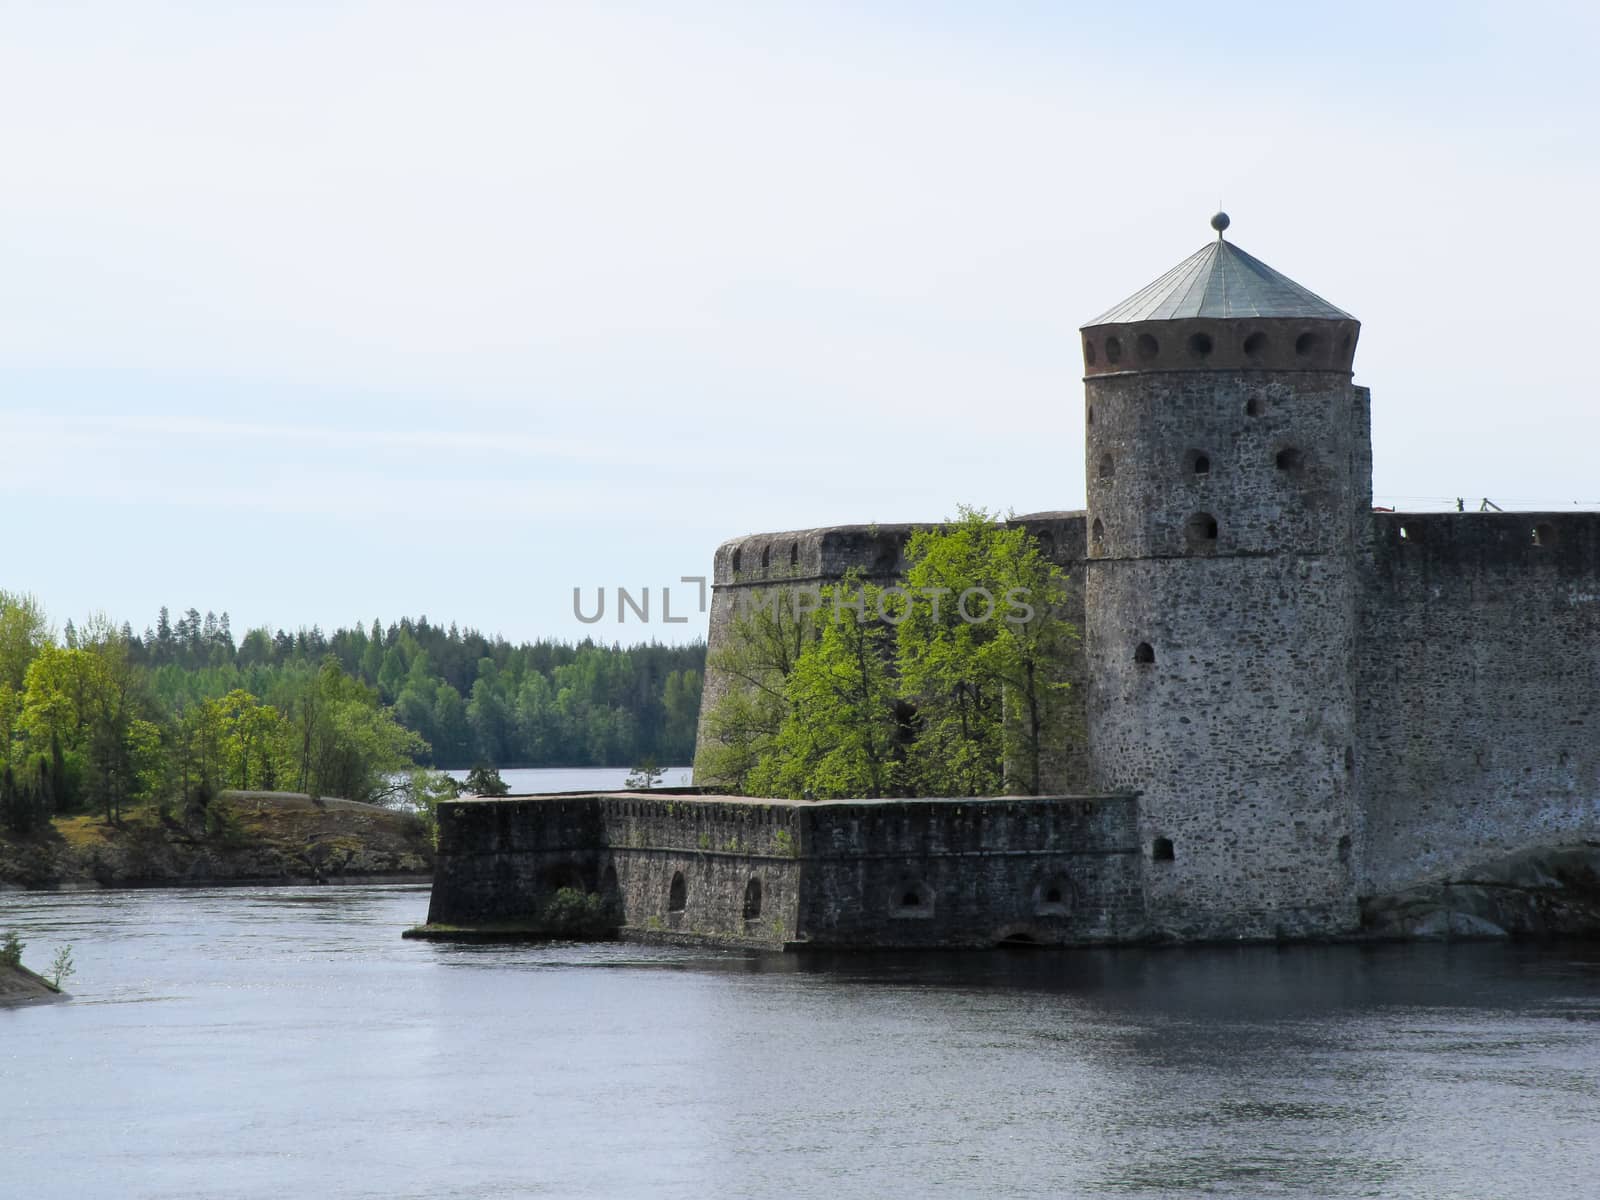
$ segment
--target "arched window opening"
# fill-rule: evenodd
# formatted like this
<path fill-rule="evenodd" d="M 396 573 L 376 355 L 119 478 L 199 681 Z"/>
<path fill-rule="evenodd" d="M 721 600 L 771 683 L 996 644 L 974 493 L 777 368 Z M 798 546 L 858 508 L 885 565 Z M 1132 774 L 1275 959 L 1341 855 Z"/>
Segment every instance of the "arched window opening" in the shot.
<path fill-rule="evenodd" d="M 762 886 L 759 878 L 752 876 L 747 883 L 744 896 L 743 909 L 743 919 L 752 920 L 760 917 L 762 909 Z"/>
<path fill-rule="evenodd" d="M 1188 339 L 1188 349 L 1193 356 L 1202 360 L 1208 358 L 1213 350 L 1213 340 L 1209 334 L 1202 332 L 1197 332 Z"/>
<path fill-rule="evenodd" d="M 1539 523 L 1534 526 L 1532 532 L 1532 544 L 1537 547 L 1548 548 L 1555 544 L 1555 529 L 1550 523 Z"/>
<path fill-rule="evenodd" d="M 1091 529 L 1091 552 L 1098 553 L 1103 552 L 1104 534 L 1104 528 L 1103 521 L 1097 517 L 1093 522 Z"/>
<path fill-rule="evenodd" d="M 733 572 L 738 572 L 741 568 L 742 553 L 739 548 L 735 548 L 732 553 L 731 558 L 731 568 Z"/>
<path fill-rule="evenodd" d="M 1115 467 L 1113 456 L 1106 452 L 1099 461 L 1097 471 L 1097 477 L 1101 479 L 1110 479 L 1114 477 Z"/>
<path fill-rule="evenodd" d="M 1322 340 L 1320 336 L 1315 333 L 1308 331 L 1300 334 L 1296 339 L 1294 348 L 1297 356 L 1302 357 L 1310 356 L 1321 348 Z"/>
<path fill-rule="evenodd" d="M 568 863 L 559 863 L 545 868 L 543 882 L 545 890 L 552 892 L 567 890 L 585 891 L 581 872 L 576 864 Z"/>
<path fill-rule="evenodd" d="M 1142 665 L 1149 665 L 1155 663 L 1155 654 L 1152 646 L 1146 642 L 1142 642 L 1137 645 L 1134 654 L 1134 663 Z"/>
<path fill-rule="evenodd" d="M 1303 463 L 1303 455 L 1297 448 L 1287 447 L 1278 451 L 1275 457 L 1275 463 L 1278 470 L 1284 472 L 1292 472 L 1300 469 Z"/>
<path fill-rule="evenodd" d="M 789 562 L 791 567 L 797 566 L 799 561 L 799 555 L 798 544 L 792 541 L 789 548 Z"/>
<path fill-rule="evenodd" d="M 1032 896 L 1034 909 L 1037 915 L 1062 915 L 1068 911 L 1074 900 L 1071 884 L 1064 875 L 1056 875 L 1044 879 L 1036 887 Z"/>
<path fill-rule="evenodd" d="M 1258 397 L 1251 397 L 1247 402 L 1245 411 L 1248 416 L 1253 417 L 1261 416 L 1264 408 L 1263 403 Z"/>
<path fill-rule="evenodd" d="M 891 916 L 902 918 L 927 918 L 933 916 L 934 902 L 934 895 L 926 883 L 918 880 L 908 880 L 902 882 L 891 895 Z"/>
<path fill-rule="evenodd" d="M 1209 475 L 1211 471 L 1211 460 L 1206 453 L 1199 451 L 1191 451 L 1188 457 L 1190 469 L 1193 474 L 1199 476 Z"/>
<path fill-rule="evenodd" d="M 1147 332 L 1139 335 L 1136 344 L 1136 351 L 1141 361 L 1148 362 L 1153 361 L 1159 353 L 1159 344 L 1156 338 Z"/>
<path fill-rule="evenodd" d="M 1097 356 L 1093 342 L 1089 339 L 1085 339 L 1083 344 L 1084 350 L 1084 355 L 1086 364 L 1091 366 L 1096 363 Z"/>
<path fill-rule="evenodd" d="M 1251 359 L 1259 359 L 1265 354 L 1267 347 L 1267 337 L 1264 332 L 1256 331 L 1247 336 L 1243 344 L 1243 349 L 1246 356 Z"/>
<path fill-rule="evenodd" d="M 1114 364 L 1120 362 L 1122 354 L 1122 347 L 1119 339 L 1115 336 L 1106 338 L 1105 347 L 1106 355 L 1108 362 Z"/>
<path fill-rule="evenodd" d="M 770 545 L 763 547 L 761 554 L 761 566 L 765 571 L 770 565 Z"/>
<path fill-rule="evenodd" d="M 686 884 L 682 872 L 676 872 L 672 878 L 669 890 L 668 912 L 682 912 L 686 907 Z"/>
<path fill-rule="evenodd" d="M 1189 546 L 1193 550 L 1203 552 L 1215 549 L 1218 536 L 1218 523 L 1215 517 L 1208 513 L 1201 512 L 1191 516 L 1186 525 L 1186 535 Z"/>
<path fill-rule="evenodd" d="M 1038 939 L 1031 933 L 1020 930 L 1012 930 L 1002 933 L 996 940 L 996 948 L 1005 949 L 1034 949 L 1040 945 Z"/>
<path fill-rule="evenodd" d="M 1095 412 L 1092 404 L 1087 406 L 1086 417 L 1086 425 L 1093 426 L 1095 422 Z"/>
<path fill-rule="evenodd" d="M 1152 862 L 1171 862 L 1175 861 L 1174 845 L 1171 839 L 1164 837 L 1158 837 L 1153 840 L 1151 851 Z"/>
<path fill-rule="evenodd" d="M 1399 540 L 1406 541 L 1410 540 L 1407 526 L 1401 525 L 1398 530 Z"/>

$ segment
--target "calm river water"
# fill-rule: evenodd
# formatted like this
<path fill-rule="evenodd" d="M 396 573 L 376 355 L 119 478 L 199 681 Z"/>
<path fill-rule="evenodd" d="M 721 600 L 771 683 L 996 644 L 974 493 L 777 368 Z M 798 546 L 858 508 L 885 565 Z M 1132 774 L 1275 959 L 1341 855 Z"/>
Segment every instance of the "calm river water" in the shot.
<path fill-rule="evenodd" d="M 600 791 L 622 790 L 631 771 L 627 768 L 601 767 L 580 768 L 503 768 L 499 773 L 512 793 L 557 792 L 593 789 Z M 693 770 L 688 766 L 664 767 L 658 786 L 675 787 L 692 785 Z M 465 780 L 469 772 L 463 768 L 446 772 L 458 780 Z"/>
<path fill-rule="evenodd" d="M 39 965 L 70 940 L 78 963 L 73 1002 L 0 1011 L 0 1194 L 9 1197 L 647 1197 L 1171 1196 L 1593 1198 L 1600 1187 L 1600 947 L 1549 950 L 1480 946 L 995 953 L 983 955 L 759 958 L 632 946 L 452 947 L 401 940 L 400 930 L 425 916 L 426 887 L 388 886 L 0 895 L 0 928 L 16 927 Z"/>

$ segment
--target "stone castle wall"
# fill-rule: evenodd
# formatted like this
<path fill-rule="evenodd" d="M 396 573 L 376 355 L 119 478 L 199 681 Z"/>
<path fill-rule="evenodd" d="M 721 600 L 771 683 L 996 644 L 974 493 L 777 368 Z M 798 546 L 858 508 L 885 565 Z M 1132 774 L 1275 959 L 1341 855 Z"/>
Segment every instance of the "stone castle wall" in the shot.
<path fill-rule="evenodd" d="M 1094 376 L 1087 383 L 1090 545 L 1086 587 L 1089 742 L 1095 788 L 1138 788 L 1151 921 L 1180 937 L 1271 937 L 1342 932 L 1355 927 L 1354 711 L 1351 674 L 1355 633 L 1355 527 L 1370 506 L 1361 467 L 1367 396 L 1337 372 L 1214 371 Z"/>
<path fill-rule="evenodd" d="M 778 948 L 797 937 L 799 828 L 793 806 L 752 801 L 710 801 L 693 796 L 632 794 L 470 800 L 445 803 L 439 809 L 439 848 L 428 924 L 484 928 L 504 923 L 537 930 L 555 892 L 566 887 L 602 896 L 615 927 L 739 944 Z"/>
<path fill-rule="evenodd" d="M 990 946 L 1006 940 L 1059 945 L 1128 941 L 1145 935 L 1135 798 L 1131 796 L 820 803 L 799 808 L 803 881 L 799 926 L 805 939 L 819 945 L 872 945 L 901 947 Z"/>
<path fill-rule="evenodd" d="M 1060 667 L 1073 686 L 1065 749 L 1046 765 L 1052 791 L 1136 791 L 1141 881 L 1152 929 L 1181 938 L 1288 937 L 1348 933 L 1358 926 L 1358 899 L 1400 889 L 1541 843 L 1600 837 L 1600 519 L 1600 514 L 1373 514 L 1370 392 L 1350 381 L 1359 324 L 1333 316 L 1156 319 L 1084 328 L 1087 510 L 1020 517 L 1067 573 L 1081 645 Z M 730 684 L 713 662 L 733 630 L 740 596 L 782 578 L 826 585 L 855 567 L 880 584 L 899 579 L 912 526 L 847 527 L 738 538 L 718 550 L 702 725 Z M 969 886 L 999 898 L 1017 879 L 990 886 L 977 862 L 928 887 Z M 801 906 L 796 923 L 841 921 Z M 1031 849 L 1033 832 L 1016 827 L 1013 849 Z M 824 894 L 852 895 L 850 880 L 838 877 Z"/>
<path fill-rule="evenodd" d="M 1123 796 L 794 803 L 778 801 L 625 794 L 457 801 L 440 805 L 440 845 L 428 924 L 482 932 L 538 930 L 555 892 L 569 887 L 602 896 L 613 925 L 626 935 L 771 948 L 806 945 L 841 948 L 993 945 L 1005 939 L 1076 945 L 1132 939 L 1144 933 L 1134 798 Z"/>
<path fill-rule="evenodd" d="M 1381 894 L 1533 844 L 1600 834 L 1600 513 L 1447 514 L 1373 514 L 1363 581 L 1357 679 L 1360 730 L 1359 767 L 1364 816 L 1362 892 Z"/>

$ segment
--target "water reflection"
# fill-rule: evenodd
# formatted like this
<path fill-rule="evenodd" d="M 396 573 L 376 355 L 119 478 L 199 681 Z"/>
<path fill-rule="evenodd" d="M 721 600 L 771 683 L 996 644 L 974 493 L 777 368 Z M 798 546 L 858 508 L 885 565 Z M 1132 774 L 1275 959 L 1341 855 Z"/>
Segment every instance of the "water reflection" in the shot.
<path fill-rule="evenodd" d="M 1482 946 L 754 956 L 633 945 L 453 946 L 401 941 L 397 931 L 425 915 L 426 887 L 328 888 L 0 896 L 0 927 L 15 926 L 45 962 L 57 942 L 74 941 L 79 970 L 74 1004 L 0 1011 L 0 1085 L 8 1097 L 6 1191 L 61 1194 L 63 1163 L 71 1163 L 73 1196 L 825 1196 L 1016 1196 L 1589 1197 L 1600 1151 L 1600 950 Z"/>

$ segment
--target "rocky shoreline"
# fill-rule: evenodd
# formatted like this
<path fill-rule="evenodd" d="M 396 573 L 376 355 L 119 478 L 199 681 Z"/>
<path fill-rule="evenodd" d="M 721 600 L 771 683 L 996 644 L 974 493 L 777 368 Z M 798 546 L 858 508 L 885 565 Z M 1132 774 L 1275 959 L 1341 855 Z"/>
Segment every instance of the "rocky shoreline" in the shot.
<path fill-rule="evenodd" d="M 1408 940 L 1600 938 L 1600 841 L 1543 845 L 1485 861 L 1468 870 L 1433 879 L 1392 894 L 1369 898 L 1362 902 L 1362 926 L 1367 935 L 1381 939 Z"/>
<path fill-rule="evenodd" d="M 428 829 L 414 815 L 350 801 L 292 793 L 226 792 L 212 802 L 212 811 L 181 821 L 159 812 L 141 812 L 114 826 L 92 817 L 57 818 L 47 832 L 24 840 L 0 840 L 0 890 L 93 890 L 111 888 L 337 883 L 424 882 L 432 879 L 433 851 Z"/>
<path fill-rule="evenodd" d="M 49 1002 L 67 998 L 67 994 L 36 973 L 23 966 L 0 963 L 0 1006 L 31 1003 Z"/>

